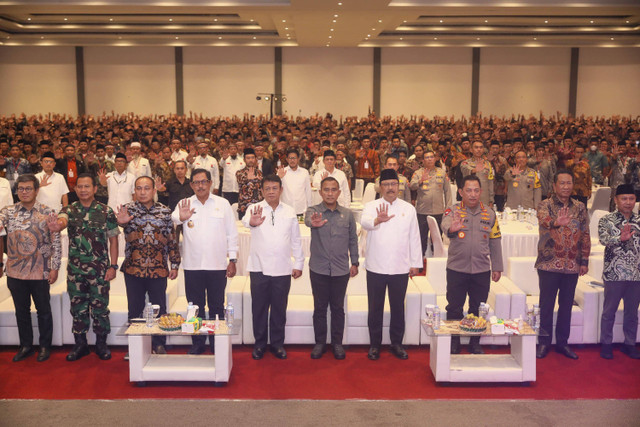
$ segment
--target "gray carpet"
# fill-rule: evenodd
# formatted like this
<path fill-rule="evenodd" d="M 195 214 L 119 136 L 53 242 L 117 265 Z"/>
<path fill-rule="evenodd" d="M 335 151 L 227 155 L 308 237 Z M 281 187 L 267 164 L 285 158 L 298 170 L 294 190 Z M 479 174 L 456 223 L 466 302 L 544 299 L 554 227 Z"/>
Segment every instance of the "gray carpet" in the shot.
<path fill-rule="evenodd" d="M 119 425 L 154 426 L 186 426 L 193 425 L 236 426 L 256 425 L 265 426 L 322 426 L 347 425 L 351 427 L 400 425 L 405 426 L 536 426 L 640 426 L 640 400 L 497 401 L 299 401 L 295 400 L 283 401 L 159 400 L 122 400 L 118 401 L 72 400 L 53 401 L 49 400 L 0 400 L 0 426 L 115 426 Z"/>

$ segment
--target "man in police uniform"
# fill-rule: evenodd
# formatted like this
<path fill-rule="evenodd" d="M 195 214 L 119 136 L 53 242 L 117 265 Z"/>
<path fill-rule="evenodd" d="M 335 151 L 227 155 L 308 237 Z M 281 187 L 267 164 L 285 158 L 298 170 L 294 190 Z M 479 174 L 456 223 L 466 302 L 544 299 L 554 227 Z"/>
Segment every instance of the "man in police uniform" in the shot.
<path fill-rule="evenodd" d="M 492 209 L 480 202 L 482 191 L 479 177 L 470 174 L 463 179 L 463 186 L 458 190 L 463 202 L 457 203 L 445 211 L 442 227 L 450 239 L 446 272 L 447 276 L 447 320 L 458 320 L 463 318 L 463 308 L 467 295 L 469 295 L 469 312 L 477 316 L 480 303 L 487 300 L 491 280 L 498 281 L 503 270 L 501 239 L 501 235 L 496 214 Z M 475 354 L 484 354 L 479 344 L 479 336 L 471 337 L 469 352 Z M 457 355 L 460 351 L 460 336 L 452 336 L 451 353 Z"/>
<path fill-rule="evenodd" d="M 83 173 L 77 177 L 76 190 L 79 200 L 63 208 L 58 215 L 58 221 L 49 224 L 50 231 L 56 232 L 68 227 L 69 247 L 67 282 L 73 321 L 73 329 L 75 344 L 71 352 L 67 356 L 67 361 L 74 361 L 89 354 L 89 349 L 86 336 L 90 323 L 90 315 L 93 320 L 93 329 L 96 334 L 96 352 L 100 359 L 107 360 L 112 357 L 106 343 L 110 329 L 109 308 L 109 282 L 116 277 L 118 254 L 118 238 L 119 230 L 114 212 L 110 207 L 93 199 L 97 189 L 93 176 Z"/>
<path fill-rule="evenodd" d="M 541 185 L 536 171 L 527 166 L 527 156 L 524 150 L 520 150 L 515 155 L 516 164 L 507 171 L 504 175 L 507 188 L 507 196 L 506 207 L 513 209 L 517 209 L 520 205 L 525 209 L 536 209 L 541 199 Z"/>
<path fill-rule="evenodd" d="M 399 180 L 398 193 L 397 199 L 398 198 L 406 201 L 411 204 L 411 192 L 409 189 L 409 183 L 406 177 L 402 175 L 398 175 Z M 397 173 L 399 166 L 397 156 L 397 154 L 392 154 L 387 157 L 385 164 L 385 169 L 394 169 Z M 374 187 L 375 191 L 380 195 L 380 177 L 378 176 L 375 180 Z"/>
<path fill-rule="evenodd" d="M 480 201 L 486 206 L 492 206 L 494 202 L 494 172 L 490 162 L 484 158 L 485 146 L 479 141 L 475 141 L 472 146 L 472 157 L 462 162 L 461 166 L 461 170 L 463 177 L 474 174 L 478 177 L 482 188 L 481 197 Z"/>
<path fill-rule="evenodd" d="M 421 238 L 421 244 L 423 257 L 427 248 L 429 228 L 427 222 L 427 216 L 432 216 L 436 219 L 439 228 L 442 220 L 443 213 L 446 207 L 451 206 L 451 194 L 449 181 L 444 169 L 435 167 L 435 154 L 430 149 L 424 153 L 424 167 L 417 170 L 413 175 L 410 185 L 411 191 L 417 191 L 416 208 L 417 215 Z"/>

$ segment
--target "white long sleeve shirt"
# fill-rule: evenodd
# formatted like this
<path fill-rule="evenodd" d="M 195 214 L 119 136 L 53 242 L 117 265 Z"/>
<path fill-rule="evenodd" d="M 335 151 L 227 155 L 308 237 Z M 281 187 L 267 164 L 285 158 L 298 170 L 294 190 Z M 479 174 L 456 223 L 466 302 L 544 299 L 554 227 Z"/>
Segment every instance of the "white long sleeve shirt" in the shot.
<path fill-rule="evenodd" d="M 362 228 L 367 230 L 365 265 L 366 270 L 380 274 L 407 274 L 410 268 L 423 268 L 423 257 L 421 248 L 420 235 L 415 207 L 403 200 L 397 199 L 391 204 L 380 198 L 364 205 L 361 221 Z M 377 209 L 384 204 L 389 205 L 388 216 L 395 215 L 388 221 L 377 225 L 373 225 L 377 215 Z"/>
<path fill-rule="evenodd" d="M 193 170 L 201 168 L 209 171 L 211 175 L 212 183 L 212 191 L 218 189 L 220 184 L 220 174 L 217 160 L 213 157 L 209 155 L 204 157 L 200 156 L 195 157 L 193 163 L 190 163 L 189 166 L 188 177 L 190 178 Z"/>
<path fill-rule="evenodd" d="M 150 165 L 149 160 L 143 157 L 138 157 L 137 159 L 133 159 L 127 166 L 127 171 L 134 176 L 134 180 L 139 177 L 144 176 L 153 177 Z"/>
<path fill-rule="evenodd" d="M 179 204 L 172 213 L 172 221 L 177 225 L 183 224 L 182 268 L 186 270 L 227 270 L 227 258 L 236 260 L 239 247 L 238 240 L 238 234 L 234 214 L 228 201 L 221 197 L 211 194 L 203 205 L 195 195 L 189 197 L 191 208 L 196 210 L 191 217 L 184 222 L 180 221 Z"/>
<path fill-rule="evenodd" d="M 306 169 L 299 167 L 294 171 L 288 165 L 285 169 L 286 173 L 282 179 L 283 191 L 281 198 L 282 202 L 293 207 L 297 215 L 304 214 L 306 210 L 312 203 L 312 198 L 310 176 Z"/>
<path fill-rule="evenodd" d="M 265 200 L 258 203 L 249 205 L 245 215 L 242 220 L 243 224 L 251 230 L 251 242 L 250 253 L 247 268 L 248 272 L 261 272 L 268 277 L 291 275 L 293 269 L 302 270 L 304 263 L 304 256 L 301 244 L 300 226 L 294 209 L 290 206 L 281 202 L 274 211 Z M 251 213 L 255 206 L 262 206 L 262 216 L 266 218 L 261 225 L 253 228 L 250 224 Z M 293 266 L 291 259 L 292 255 L 294 259 Z"/>
<path fill-rule="evenodd" d="M 112 171 L 107 174 L 108 206 L 112 208 L 116 212 L 119 206 L 123 205 L 132 201 L 135 190 L 135 176 L 127 171 L 124 171 L 121 175 L 116 171 Z"/>
<path fill-rule="evenodd" d="M 344 172 L 336 168 L 327 176 L 329 176 L 334 178 L 338 181 L 341 193 L 338 199 L 338 204 L 346 208 L 350 208 L 351 200 L 351 193 L 349 187 L 348 181 Z M 326 169 L 322 169 L 315 173 L 313 180 L 313 184 L 314 188 L 320 189 L 320 185 L 323 178 L 322 175 L 326 172 Z"/>
<path fill-rule="evenodd" d="M 239 192 L 239 187 L 236 176 L 236 171 L 243 169 L 246 165 L 243 158 L 238 154 L 234 160 L 231 156 L 221 160 L 223 171 L 223 177 L 222 192 Z"/>
<path fill-rule="evenodd" d="M 36 199 L 40 203 L 52 209 L 57 213 L 62 209 L 62 197 L 69 192 L 69 190 L 64 177 L 60 173 L 54 172 L 48 179 L 49 185 L 44 186 L 40 186 Z M 41 183 L 46 174 L 43 170 L 35 175 Z"/>

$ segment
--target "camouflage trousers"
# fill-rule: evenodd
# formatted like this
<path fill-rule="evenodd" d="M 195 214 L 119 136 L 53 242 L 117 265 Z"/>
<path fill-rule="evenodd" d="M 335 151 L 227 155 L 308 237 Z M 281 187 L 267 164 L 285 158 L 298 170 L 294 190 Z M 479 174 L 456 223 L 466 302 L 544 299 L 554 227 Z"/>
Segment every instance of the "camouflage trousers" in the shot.
<path fill-rule="evenodd" d="M 109 316 L 110 312 L 108 308 L 110 283 L 105 281 L 102 277 L 98 277 L 80 274 L 73 274 L 69 273 L 67 280 L 67 288 L 70 299 L 70 311 L 73 318 L 73 323 L 72 330 L 74 334 L 84 334 L 88 332 L 90 324 L 90 318 L 93 319 L 93 331 L 98 335 L 105 335 L 110 333 L 110 321 Z"/>

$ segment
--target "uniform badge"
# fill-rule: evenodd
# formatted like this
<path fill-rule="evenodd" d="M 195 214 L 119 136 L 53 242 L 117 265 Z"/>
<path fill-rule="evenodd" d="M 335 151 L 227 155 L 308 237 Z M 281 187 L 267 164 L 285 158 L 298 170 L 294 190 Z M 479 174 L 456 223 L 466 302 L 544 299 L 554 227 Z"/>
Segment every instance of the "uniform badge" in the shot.
<path fill-rule="evenodd" d="M 187 224 L 187 225 L 189 228 L 193 228 L 194 226 L 194 224 L 192 220 L 189 220 Z"/>
<path fill-rule="evenodd" d="M 516 188 L 517 188 L 519 184 L 517 184 L 519 183 L 514 181 L 513 183 L 513 187 Z"/>
<path fill-rule="evenodd" d="M 465 233 L 462 231 L 461 230 L 458 234 L 458 238 L 462 239 L 465 238 Z"/>

